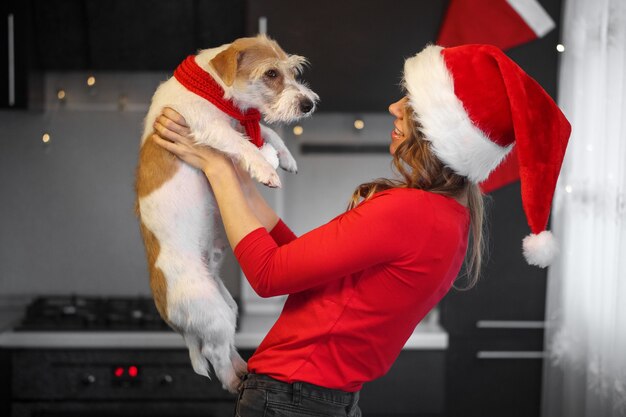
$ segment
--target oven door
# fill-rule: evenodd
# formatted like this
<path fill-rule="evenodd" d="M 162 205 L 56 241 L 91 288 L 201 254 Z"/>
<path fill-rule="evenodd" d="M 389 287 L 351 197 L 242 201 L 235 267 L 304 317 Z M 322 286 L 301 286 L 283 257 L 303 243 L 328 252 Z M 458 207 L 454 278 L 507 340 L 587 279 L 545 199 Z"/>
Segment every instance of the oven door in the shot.
<path fill-rule="evenodd" d="M 161 417 L 232 417 L 234 413 L 234 402 L 165 402 L 152 401 L 148 402 L 84 402 L 80 403 L 68 402 L 60 402 L 12 403 L 12 417 L 136 417 L 140 416 Z"/>
<path fill-rule="evenodd" d="M 129 349 L 58 349 L 24 349 L 12 351 L 11 363 L 11 412 L 13 417 L 55 416 L 124 417 L 152 416 L 157 417 L 191 417 L 198 416 L 229 417 L 233 416 L 236 396 L 225 391 L 215 376 L 212 380 L 195 374 L 190 365 L 187 351 L 178 349 L 169 350 Z"/>

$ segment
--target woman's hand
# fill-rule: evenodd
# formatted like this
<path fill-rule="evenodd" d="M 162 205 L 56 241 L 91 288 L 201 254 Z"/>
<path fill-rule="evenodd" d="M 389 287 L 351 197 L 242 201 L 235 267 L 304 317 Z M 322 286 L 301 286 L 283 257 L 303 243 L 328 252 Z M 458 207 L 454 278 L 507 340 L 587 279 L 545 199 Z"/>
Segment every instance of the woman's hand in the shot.
<path fill-rule="evenodd" d="M 156 134 L 151 137 L 156 143 L 174 154 L 188 164 L 203 171 L 210 181 L 212 176 L 224 169 L 233 168 L 232 161 L 225 155 L 209 147 L 196 144 L 192 138 L 191 131 L 182 115 L 170 108 L 165 107 L 161 115 L 157 117 L 154 126 Z"/>

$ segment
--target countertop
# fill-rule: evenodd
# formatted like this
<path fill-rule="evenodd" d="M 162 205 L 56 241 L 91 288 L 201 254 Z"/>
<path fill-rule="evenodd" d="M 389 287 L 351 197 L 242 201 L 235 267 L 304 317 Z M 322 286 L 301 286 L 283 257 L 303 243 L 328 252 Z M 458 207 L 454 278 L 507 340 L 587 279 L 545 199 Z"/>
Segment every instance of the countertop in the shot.
<path fill-rule="evenodd" d="M 133 331 L 114 332 L 104 331 L 83 331 L 60 332 L 54 331 L 18 332 L 12 331 L 12 327 L 19 322 L 27 300 L 15 298 L 8 301 L 4 300 L 0 301 L 0 348 L 33 348 L 37 349 L 48 348 L 132 348 L 164 349 L 186 348 L 182 337 L 173 331 L 159 331 L 155 332 Z M 277 313 L 262 313 L 252 314 L 244 312 L 240 319 L 240 325 L 235 337 L 236 347 L 240 349 L 256 349 L 278 317 Z M 404 350 L 445 350 L 448 346 L 448 335 L 443 328 L 438 325 L 436 314 L 427 316 L 417 327 L 404 346 Z"/>

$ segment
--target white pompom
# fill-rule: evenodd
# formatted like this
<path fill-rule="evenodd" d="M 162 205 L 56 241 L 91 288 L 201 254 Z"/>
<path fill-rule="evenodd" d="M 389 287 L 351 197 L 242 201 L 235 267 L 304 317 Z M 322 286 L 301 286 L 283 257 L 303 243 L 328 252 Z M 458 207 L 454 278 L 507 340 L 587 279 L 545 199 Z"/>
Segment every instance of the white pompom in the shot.
<path fill-rule="evenodd" d="M 260 149 L 259 149 L 263 156 L 274 169 L 277 169 L 279 165 L 279 161 L 278 157 L 277 152 L 273 146 L 266 142 L 265 142 Z"/>
<path fill-rule="evenodd" d="M 551 262 L 558 252 L 558 248 L 554 237 L 550 231 L 544 231 L 537 234 L 530 234 L 523 239 L 523 254 L 529 264 L 538 266 L 544 268 L 550 265 Z"/>

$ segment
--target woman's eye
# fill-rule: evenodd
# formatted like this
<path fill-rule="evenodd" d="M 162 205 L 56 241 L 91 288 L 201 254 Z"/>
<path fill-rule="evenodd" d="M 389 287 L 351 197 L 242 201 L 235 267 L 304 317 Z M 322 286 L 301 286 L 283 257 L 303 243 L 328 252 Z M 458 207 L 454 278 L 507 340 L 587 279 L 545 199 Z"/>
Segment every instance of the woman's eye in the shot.
<path fill-rule="evenodd" d="M 265 74 L 266 76 L 270 78 L 274 78 L 278 75 L 276 71 L 272 69 L 269 69 Z"/>

